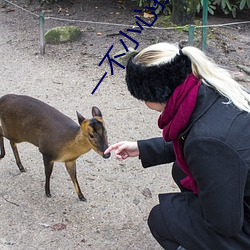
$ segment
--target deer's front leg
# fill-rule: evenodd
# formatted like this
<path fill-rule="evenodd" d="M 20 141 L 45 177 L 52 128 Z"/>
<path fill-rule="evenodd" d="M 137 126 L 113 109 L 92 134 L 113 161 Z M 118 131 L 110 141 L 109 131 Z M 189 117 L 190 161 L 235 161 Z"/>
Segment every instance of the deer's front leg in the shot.
<path fill-rule="evenodd" d="M 70 176 L 72 181 L 73 181 L 74 186 L 80 200 L 82 201 L 86 201 L 86 199 L 83 195 L 80 188 L 77 178 L 76 173 L 76 161 L 71 161 L 69 162 L 65 162 L 65 165 L 68 172 Z"/>
<path fill-rule="evenodd" d="M 50 186 L 50 179 L 53 169 L 54 162 L 53 161 L 52 162 L 50 158 L 45 155 L 43 155 L 43 158 L 45 170 L 45 178 L 46 176 L 45 185 L 45 192 L 47 197 L 51 197 Z"/>

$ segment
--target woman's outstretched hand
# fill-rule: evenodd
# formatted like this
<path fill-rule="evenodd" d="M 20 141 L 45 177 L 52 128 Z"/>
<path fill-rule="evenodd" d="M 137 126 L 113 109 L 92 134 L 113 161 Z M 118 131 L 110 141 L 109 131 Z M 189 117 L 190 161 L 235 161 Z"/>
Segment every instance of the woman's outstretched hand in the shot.
<path fill-rule="evenodd" d="M 107 154 L 114 150 L 115 150 L 115 155 L 118 160 L 123 160 L 129 157 L 134 157 L 139 156 L 139 151 L 137 142 L 122 141 L 122 142 L 117 143 L 112 145 L 108 148 L 106 150 L 104 153 L 105 154 Z"/>

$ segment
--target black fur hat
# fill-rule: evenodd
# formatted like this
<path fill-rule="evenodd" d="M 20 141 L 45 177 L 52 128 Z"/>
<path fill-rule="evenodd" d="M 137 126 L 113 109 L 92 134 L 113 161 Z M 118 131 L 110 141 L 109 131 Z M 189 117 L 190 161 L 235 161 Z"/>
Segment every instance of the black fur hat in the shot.
<path fill-rule="evenodd" d="M 146 66 L 134 63 L 134 57 L 130 58 L 127 64 L 126 71 L 126 81 L 129 92 L 130 91 L 131 95 L 140 100 L 144 101 L 160 103 L 165 103 L 170 96 L 173 92 L 175 88 L 181 84 L 192 71 L 191 66 L 191 62 L 189 58 L 183 54 L 180 49 L 180 56 L 178 53 L 170 62 L 152 66 Z"/>

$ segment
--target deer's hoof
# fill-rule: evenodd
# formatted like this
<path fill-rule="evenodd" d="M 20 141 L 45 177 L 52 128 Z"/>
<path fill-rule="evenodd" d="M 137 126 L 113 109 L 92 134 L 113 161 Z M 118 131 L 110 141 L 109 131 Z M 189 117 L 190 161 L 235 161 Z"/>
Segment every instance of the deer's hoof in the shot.
<path fill-rule="evenodd" d="M 83 201 L 86 202 L 88 200 L 83 196 L 78 198 L 81 200 L 79 201 Z"/>

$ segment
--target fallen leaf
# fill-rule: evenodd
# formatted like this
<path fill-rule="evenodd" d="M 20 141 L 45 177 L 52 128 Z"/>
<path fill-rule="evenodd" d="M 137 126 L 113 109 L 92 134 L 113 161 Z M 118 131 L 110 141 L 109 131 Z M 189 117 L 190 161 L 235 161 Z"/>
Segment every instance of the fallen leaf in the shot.
<path fill-rule="evenodd" d="M 60 223 L 56 224 L 55 224 L 51 226 L 52 230 L 55 231 L 60 231 L 66 229 L 66 224 Z"/>
<path fill-rule="evenodd" d="M 154 16 L 155 15 L 145 12 L 144 13 L 143 17 L 148 18 L 153 18 Z"/>
<path fill-rule="evenodd" d="M 134 204 L 137 205 L 141 202 L 140 201 L 138 198 L 134 198 L 133 201 Z"/>
<path fill-rule="evenodd" d="M 149 188 L 144 188 L 144 190 L 142 192 L 143 195 L 148 198 L 152 198 L 152 194 Z"/>

